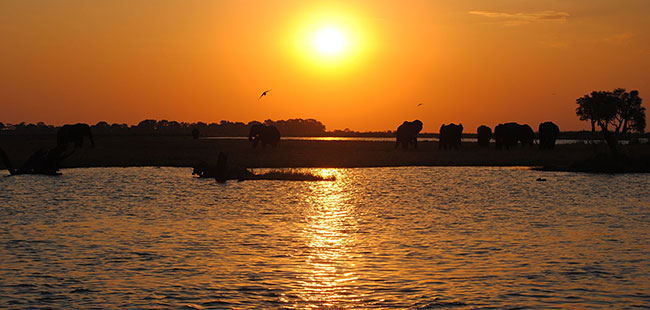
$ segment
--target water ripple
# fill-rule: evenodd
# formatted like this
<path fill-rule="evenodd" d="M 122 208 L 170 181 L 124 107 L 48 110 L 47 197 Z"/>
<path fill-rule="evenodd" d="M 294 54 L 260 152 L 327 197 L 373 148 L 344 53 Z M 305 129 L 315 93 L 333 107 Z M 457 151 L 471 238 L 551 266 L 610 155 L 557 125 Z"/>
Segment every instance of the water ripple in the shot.
<path fill-rule="evenodd" d="M 648 307 L 650 300 L 650 180 L 647 175 L 619 175 L 611 176 L 534 171 L 518 168 L 443 167 L 404 167 L 352 169 L 312 169 L 317 173 L 337 176 L 336 182 L 288 182 L 274 181 L 234 182 L 219 186 L 212 180 L 194 179 L 187 168 L 99 168 L 66 170 L 62 177 L 16 176 L 0 180 L 0 306 L 14 309 L 63 308 L 257 309 L 261 308 L 312 309 L 392 308 L 397 309 L 456 309 L 621 308 Z M 548 182 L 534 181 L 541 176 Z"/>

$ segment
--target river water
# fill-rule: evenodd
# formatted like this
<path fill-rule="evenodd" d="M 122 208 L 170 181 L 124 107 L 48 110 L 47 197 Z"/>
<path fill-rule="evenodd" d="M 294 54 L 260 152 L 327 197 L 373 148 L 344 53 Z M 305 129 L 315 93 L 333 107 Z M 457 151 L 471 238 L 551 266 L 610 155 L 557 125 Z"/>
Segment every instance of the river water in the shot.
<path fill-rule="evenodd" d="M 282 140 L 316 141 L 351 141 L 374 142 L 395 142 L 396 137 L 336 137 L 326 136 L 324 137 L 282 137 Z M 558 139 L 555 143 L 560 145 L 567 144 L 596 144 L 605 143 L 605 140 L 593 140 L 589 139 L 585 140 L 575 139 Z M 203 137 L 200 139 L 215 140 L 248 140 L 248 137 Z M 439 138 L 427 137 L 418 137 L 418 141 L 425 142 L 435 142 L 439 141 Z M 461 139 L 463 143 L 477 143 L 477 138 L 468 138 L 466 137 Z M 648 139 L 644 138 L 639 138 L 637 143 L 648 143 Z M 630 140 L 619 140 L 619 144 L 629 144 Z"/>
<path fill-rule="evenodd" d="M 0 308 L 151 309 L 379 309 L 574 308 L 650 308 L 650 175 L 599 175 L 532 171 L 525 168 L 447 167 L 356 168 L 352 169 L 308 169 L 316 173 L 338 177 L 335 182 L 247 181 L 220 185 L 211 180 L 191 178 L 191 168 L 68 168 L 61 177 L 24 176 L 0 177 Z"/>

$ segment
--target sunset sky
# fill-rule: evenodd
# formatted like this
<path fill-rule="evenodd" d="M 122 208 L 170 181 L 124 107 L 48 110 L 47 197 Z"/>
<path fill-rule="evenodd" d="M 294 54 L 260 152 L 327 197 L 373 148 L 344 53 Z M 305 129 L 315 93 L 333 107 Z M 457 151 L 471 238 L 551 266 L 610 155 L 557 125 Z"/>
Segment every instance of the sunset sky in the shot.
<path fill-rule="evenodd" d="M 493 125 L 511 120 L 531 124 L 535 129 L 541 121 L 554 120 L 564 131 L 589 128 L 575 116 L 575 99 L 593 90 L 610 90 L 617 87 L 639 90 L 646 109 L 650 100 L 650 0 L 579 0 L 341 1 L 214 1 L 186 0 L 170 1 L 100 0 L 58 1 L 0 0 L 0 123 L 41 122 L 55 124 L 104 121 L 133 124 L 147 118 L 195 122 L 242 121 L 315 117 L 329 129 L 376 130 L 394 129 L 404 120 L 422 119 L 425 132 L 437 132 L 441 123 L 462 122 L 466 132 L 474 132 L 479 124 Z M 266 97 L 258 99 L 263 90 L 272 89 Z"/>

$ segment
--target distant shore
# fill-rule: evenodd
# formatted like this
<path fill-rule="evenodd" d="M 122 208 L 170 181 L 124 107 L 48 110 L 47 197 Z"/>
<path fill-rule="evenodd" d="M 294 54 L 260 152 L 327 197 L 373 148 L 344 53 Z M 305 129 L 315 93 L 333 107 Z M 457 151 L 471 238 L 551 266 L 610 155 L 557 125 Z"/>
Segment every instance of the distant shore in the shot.
<path fill-rule="evenodd" d="M 394 141 L 334 141 L 320 140 L 316 141 L 287 139 L 281 141 L 277 149 L 253 149 L 246 139 L 194 139 L 184 136 L 121 136 L 99 135 L 95 137 L 96 148 L 85 145 L 71 156 L 63 161 L 63 168 L 86 167 L 121 167 L 154 166 L 190 167 L 201 161 L 216 163 L 218 152 L 227 152 L 231 163 L 249 168 L 290 168 L 313 167 L 345 168 L 360 167 L 427 166 L 519 166 L 542 167 L 566 167 L 578 161 L 585 160 L 599 153 L 607 153 L 606 145 L 599 144 L 571 144 L 557 145 L 555 150 L 541 151 L 534 147 L 517 148 L 509 150 L 495 150 L 493 143 L 489 149 L 481 148 L 474 142 L 464 142 L 460 150 L 439 150 L 437 142 L 427 141 L 420 142 L 417 150 L 394 149 Z M 15 164 L 20 164 L 39 148 L 56 146 L 54 135 L 0 135 L 0 145 Z M 650 145 L 646 144 L 624 146 L 624 153 L 636 158 L 650 158 Z"/>

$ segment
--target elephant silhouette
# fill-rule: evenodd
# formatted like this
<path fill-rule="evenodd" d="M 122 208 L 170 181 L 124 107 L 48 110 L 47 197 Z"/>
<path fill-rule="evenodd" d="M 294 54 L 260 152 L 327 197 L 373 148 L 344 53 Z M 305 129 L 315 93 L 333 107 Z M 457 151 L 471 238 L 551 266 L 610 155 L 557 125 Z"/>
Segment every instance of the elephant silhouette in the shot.
<path fill-rule="evenodd" d="M 193 166 L 193 170 L 192 175 L 196 175 L 200 178 L 214 178 L 216 175 L 216 167 L 214 166 L 210 166 L 207 162 L 203 161 L 201 161 Z"/>
<path fill-rule="evenodd" d="M 274 149 L 280 140 L 281 136 L 279 131 L 276 127 L 271 125 L 255 124 L 250 128 L 249 137 L 249 142 L 251 142 L 254 149 L 261 140 L 262 149 L 266 147 L 266 145 L 271 145 Z"/>
<path fill-rule="evenodd" d="M 422 130 L 423 124 L 420 120 L 415 120 L 411 122 L 405 121 L 397 128 L 396 135 L 396 141 L 395 150 L 402 144 L 403 149 L 408 149 L 409 144 L 413 144 L 414 148 L 417 148 L 417 137 L 420 131 Z"/>
<path fill-rule="evenodd" d="M 490 127 L 483 125 L 482 125 L 477 128 L 477 135 L 478 145 L 482 147 L 489 147 L 490 141 L 492 137 L 492 131 Z"/>
<path fill-rule="evenodd" d="M 66 152 L 66 150 L 57 146 L 57 147 L 50 149 L 42 148 L 33 153 L 20 167 L 16 168 L 12 165 L 12 163 L 2 148 L 0 148 L 0 158 L 11 175 L 31 174 L 52 175 L 52 176 L 61 175 L 59 171 L 60 163 L 62 160 L 70 156 L 74 151 L 74 149 Z"/>
<path fill-rule="evenodd" d="M 255 179 L 255 174 L 243 167 L 228 165 L 228 157 L 226 153 L 220 151 L 216 166 L 210 165 L 204 161 L 194 165 L 192 174 L 196 175 L 200 178 L 213 178 L 220 183 L 224 183 L 228 180 L 237 180 L 239 181 Z"/>
<path fill-rule="evenodd" d="M 549 150 L 554 148 L 556 141 L 560 131 L 558 126 L 552 122 L 544 122 L 540 124 L 538 129 L 539 135 L 539 149 L 544 150 Z"/>
<path fill-rule="evenodd" d="M 91 130 L 89 125 L 82 123 L 76 124 L 67 124 L 62 126 L 57 132 L 57 145 L 59 148 L 66 149 L 69 143 L 74 143 L 74 147 L 82 147 L 84 137 L 88 137 L 92 147 L 95 146 Z"/>
<path fill-rule="evenodd" d="M 440 128 L 439 137 L 439 148 L 449 149 L 453 148 L 458 149 L 461 144 L 462 137 L 463 125 L 459 124 L 450 123 L 449 125 L 442 124 Z"/>
<path fill-rule="evenodd" d="M 526 124 L 519 124 L 515 122 L 508 122 L 510 123 L 500 124 L 495 127 L 494 134 L 495 143 L 497 149 L 505 148 L 506 150 L 510 148 L 515 146 L 521 142 L 522 146 L 528 145 L 532 146 L 534 143 L 534 139 L 535 137 L 534 132 L 530 126 Z"/>

